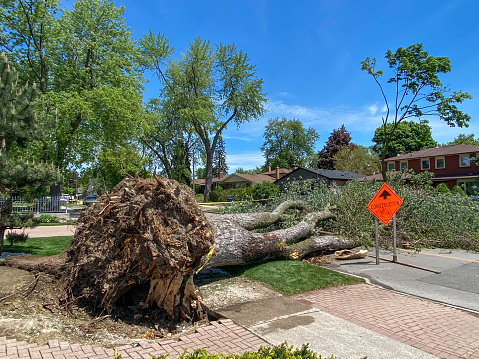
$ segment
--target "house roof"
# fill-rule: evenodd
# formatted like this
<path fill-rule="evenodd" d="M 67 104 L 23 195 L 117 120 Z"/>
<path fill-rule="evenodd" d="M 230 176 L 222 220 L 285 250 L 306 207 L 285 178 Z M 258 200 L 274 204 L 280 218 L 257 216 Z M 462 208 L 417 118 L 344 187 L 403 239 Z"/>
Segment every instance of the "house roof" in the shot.
<path fill-rule="evenodd" d="M 273 182 L 276 180 L 275 179 L 267 175 L 261 174 L 244 174 L 234 173 L 222 179 L 220 182 L 229 183 L 234 182 L 238 182 L 242 180 L 247 182 L 254 183 L 261 183 L 266 181 L 269 182 Z"/>
<path fill-rule="evenodd" d="M 315 169 L 307 168 L 307 169 L 320 175 L 326 177 L 330 179 L 336 179 L 349 180 L 354 179 L 361 178 L 365 177 L 365 175 L 352 172 L 348 171 L 335 170 L 321 169 Z"/>
<path fill-rule="evenodd" d="M 280 176 L 286 175 L 287 174 L 291 172 L 292 170 L 284 168 L 278 168 Z M 276 173 L 276 169 L 273 169 L 273 170 L 261 173 L 262 175 L 266 175 L 270 176 L 275 177 Z"/>
<path fill-rule="evenodd" d="M 297 171 L 302 170 L 308 171 L 327 178 L 331 180 L 349 180 L 366 177 L 365 175 L 360 174 L 348 171 L 321 169 L 308 168 L 298 167 L 289 174 L 291 174 Z M 284 176 L 287 177 L 288 175 Z"/>
<path fill-rule="evenodd" d="M 383 180 L 382 173 L 377 173 L 375 174 L 366 176 L 366 177 L 359 179 L 359 181 L 372 180 L 384 181 Z M 411 173 L 407 172 L 403 172 L 401 177 L 403 180 L 407 180 L 411 178 Z M 391 174 L 395 174 L 397 172 L 395 171 L 390 171 L 387 173 Z"/>
<path fill-rule="evenodd" d="M 477 152 L 479 152 L 479 146 L 469 145 L 446 145 L 448 146 L 443 146 L 422 150 L 385 159 L 385 161 L 393 161 L 413 159 L 430 157 L 463 154 Z"/>
<path fill-rule="evenodd" d="M 206 179 L 204 178 L 200 178 L 202 179 L 195 179 L 195 184 L 200 186 L 204 186 L 205 184 Z M 224 179 L 228 177 L 229 176 L 224 176 L 220 178 L 216 177 L 213 177 L 212 179 L 212 183 L 215 183 L 223 181 Z"/>

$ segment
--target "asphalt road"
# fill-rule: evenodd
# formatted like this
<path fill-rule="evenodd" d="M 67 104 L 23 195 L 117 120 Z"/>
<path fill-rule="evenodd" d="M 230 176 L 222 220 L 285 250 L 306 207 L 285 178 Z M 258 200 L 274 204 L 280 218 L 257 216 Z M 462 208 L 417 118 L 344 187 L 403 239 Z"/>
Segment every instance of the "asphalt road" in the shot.
<path fill-rule="evenodd" d="M 397 263 L 391 262 L 393 258 L 392 251 L 380 250 L 380 262 L 377 266 L 375 257 L 367 257 L 363 259 L 339 261 L 338 270 L 370 279 L 371 283 L 401 292 L 445 303 L 479 313 L 479 253 L 457 250 L 431 249 L 423 249 L 419 252 L 402 250 L 397 251 Z M 375 255 L 374 248 L 369 253 Z"/>

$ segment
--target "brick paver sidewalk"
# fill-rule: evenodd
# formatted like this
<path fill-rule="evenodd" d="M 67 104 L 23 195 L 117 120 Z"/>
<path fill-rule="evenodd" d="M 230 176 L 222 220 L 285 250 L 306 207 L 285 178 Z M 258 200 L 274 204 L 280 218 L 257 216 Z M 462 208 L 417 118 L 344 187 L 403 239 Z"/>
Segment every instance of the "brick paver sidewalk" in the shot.
<path fill-rule="evenodd" d="M 366 284 L 331 288 L 300 294 L 293 297 L 294 299 L 351 322 L 442 358 L 479 358 L 479 317 L 475 314 L 427 300 L 398 293 Z"/>
<path fill-rule="evenodd" d="M 116 348 L 122 358 L 143 358 L 150 359 L 154 356 L 169 354 L 169 358 L 174 359 L 186 349 L 189 354 L 198 349 L 205 348 L 208 353 L 229 353 L 240 354 L 246 351 L 256 351 L 262 346 L 269 346 L 269 344 L 251 332 L 227 319 L 213 322 L 207 326 L 198 328 L 195 333 L 182 337 L 178 340 L 169 340 L 157 342 L 142 342 L 132 345 L 126 345 Z M 98 347 L 60 342 L 55 340 L 49 341 L 47 345 L 42 346 L 0 337 L 0 358 L 40 358 L 44 359 L 67 358 L 79 358 L 111 359 L 114 355 L 114 349 L 109 349 Z"/>

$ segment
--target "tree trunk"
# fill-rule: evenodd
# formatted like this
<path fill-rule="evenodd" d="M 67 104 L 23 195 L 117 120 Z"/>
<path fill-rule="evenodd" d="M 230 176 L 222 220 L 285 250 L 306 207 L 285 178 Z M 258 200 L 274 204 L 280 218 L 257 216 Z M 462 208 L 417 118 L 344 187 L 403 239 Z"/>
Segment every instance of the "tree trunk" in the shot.
<path fill-rule="evenodd" d="M 212 189 L 212 169 L 213 155 L 214 149 L 210 147 L 209 149 L 205 147 L 207 159 L 206 164 L 206 175 L 205 179 L 204 196 L 204 202 L 209 202 L 210 198 L 210 193 Z"/>
<path fill-rule="evenodd" d="M 215 240 L 215 255 L 206 263 L 205 267 L 218 267 L 230 265 L 243 265 L 261 261 L 267 258 L 300 259 L 309 254 L 315 252 L 330 249 L 350 248 L 354 246 L 354 242 L 340 236 L 328 235 L 316 235 L 316 226 L 318 222 L 333 218 L 333 214 L 327 209 L 320 212 L 313 212 L 306 215 L 302 221 L 292 227 L 265 233 L 254 233 L 249 230 L 267 227 L 278 221 L 287 209 L 292 208 L 307 209 L 305 203 L 291 200 L 281 204 L 272 212 L 229 214 L 216 217 L 211 223 Z"/>

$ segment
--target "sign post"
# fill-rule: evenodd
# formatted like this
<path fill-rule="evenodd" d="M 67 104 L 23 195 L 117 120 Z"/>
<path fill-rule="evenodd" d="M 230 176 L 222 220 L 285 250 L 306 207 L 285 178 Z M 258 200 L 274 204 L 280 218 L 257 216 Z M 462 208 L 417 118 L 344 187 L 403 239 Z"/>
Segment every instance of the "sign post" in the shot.
<path fill-rule="evenodd" d="M 390 186 L 384 183 L 369 203 L 367 207 L 370 212 L 376 217 L 375 227 L 376 237 L 376 264 L 379 264 L 379 241 L 378 224 L 377 220 L 381 221 L 387 227 L 390 221 L 394 216 L 393 227 L 393 262 L 397 262 L 396 243 L 396 219 L 395 214 L 404 201 L 394 192 Z"/>

